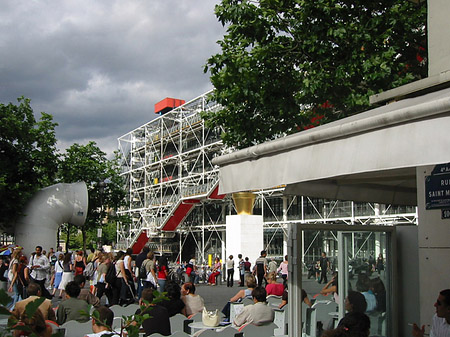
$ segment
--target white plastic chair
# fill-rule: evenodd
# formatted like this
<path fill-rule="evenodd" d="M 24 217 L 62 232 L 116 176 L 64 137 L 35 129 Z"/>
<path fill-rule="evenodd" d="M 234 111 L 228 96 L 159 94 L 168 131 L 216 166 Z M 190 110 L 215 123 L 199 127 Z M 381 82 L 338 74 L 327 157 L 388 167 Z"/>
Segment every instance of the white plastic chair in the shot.
<path fill-rule="evenodd" d="M 270 306 L 274 307 L 278 307 L 281 303 L 282 299 L 281 296 L 269 295 L 268 297 L 267 295 L 266 301 Z"/>
<path fill-rule="evenodd" d="M 173 333 L 178 331 L 183 332 L 184 330 L 184 322 L 187 318 L 183 315 L 181 314 L 177 314 L 171 317 L 170 318 L 170 322 L 171 330 Z"/>
<path fill-rule="evenodd" d="M 266 325 L 258 326 L 252 324 L 248 324 L 238 331 L 243 333 L 245 337 L 256 337 L 269 336 L 273 336 L 274 334 L 274 330 L 278 327 L 272 322 Z"/>
<path fill-rule="evenodd" d="M 81 323 L 77 321 L 72 320 L 67 322 L 60 326 L 60 328 L 65 329 L 65 337 L 77 337 L 84 336 L 93 332 L 92 329 L 92 324 L 91 320 L 87 321 L 88 322 Z"/>

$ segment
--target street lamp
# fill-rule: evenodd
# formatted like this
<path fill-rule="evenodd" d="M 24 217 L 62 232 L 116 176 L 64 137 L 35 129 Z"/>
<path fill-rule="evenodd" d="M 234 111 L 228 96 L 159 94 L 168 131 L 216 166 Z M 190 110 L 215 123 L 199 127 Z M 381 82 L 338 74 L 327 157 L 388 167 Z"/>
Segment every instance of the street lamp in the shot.
<path fill-rule="evenodd" d="M 101 207 L 100 212 L 100 227 L 97 232 L 98 242 L 98 248 L 101 248 L 102 239 L 101 241 L 102 235 L 103 215 L 103 196 L 107 183 L 107 179 L 104 180 L 97 183 L 100 200 Z"/>

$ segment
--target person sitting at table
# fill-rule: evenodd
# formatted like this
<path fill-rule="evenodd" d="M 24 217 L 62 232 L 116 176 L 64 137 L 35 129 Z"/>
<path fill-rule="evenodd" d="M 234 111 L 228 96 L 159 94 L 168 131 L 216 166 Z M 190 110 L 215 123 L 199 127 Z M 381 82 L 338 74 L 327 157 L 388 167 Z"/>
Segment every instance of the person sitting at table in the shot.
<path fill-rule="evenodd" d="M 145 288 L 142 292 L 141 297 L 139 301 L 139 305 L 144 308 L 142 312 L 139 308 L 135 314 L 141 315 L 148 314 L 150 317 L 146 319 L 142 322 L 142 327 L 144 330 L 146 337 L 154 333 L 158 333 L 162 335 L 167 336 L 171 335 L 171 329 L 169 315 L 168 310 L 164 307 L 160 305 L 156 304 L 151 304 L 154 298 L 153 293 L 153 288 Z"/>
<path fill-rule="evenodd" d="M 51 325 L 47 324 L 41 310 L 36 310 L 32 316 L 28 317 L 24 311 L 21 316 L 17 316 L 13 315 L 13 319 L 10 318 L 10 323 L 14 328 L 12 336 L 17 337 L 27 336 L 31 334 L 34 336 L 43 337 L 52 337 L 52 330 Z M 24 325 L 24 329 L 23 331 L 19 328 Z"/>
<path fill-rule="evenodd" d="M 76 298 L 80 295 L 81 290 L 78 284 L 71 280 L 65 287 L 65 293 L 66 299 L 60 303 L 56 315 L 58 324 L 61 325 L 68 321 L 73 320 L 80 322 L 85 322 L 89 320 L 88 316 L 83 315 L 81 312 L 89 312 L 88 305 L 86 301 Z"/>
<path fill-rule="evenodd" d="M 284 285 L 281 283 L 277 283 L 277 277 L 276 272 L 270 272 L 267 277 L 267 281 L 268 283 L 266 286 L 266 291 L 268 296 L 270 295 L 281 296 L 283 296 L 282 295 L 284 291 Z"/>
<path fill-rule="evenodd" d="M 256 279 L 254 275 L 250 274 L 249 274 L 245 276 L 245 281 L 247 288 L 248 289 L 243 289 L 237 292 L 224 307 L 221 312 L 225 315 L 225 320 L 229 319 L 230 315 L 230 302 L 237 302 L 243 300 L 244 298 L 248 298 L 251 299 L 252 297 L 252 292 L 256 286 Z"/>
<path fill-rule="evenodd" d="M 181 298 L 185 305 L 185 312 L 187 317 L 202 311 L 204 307 L 204 302 L 203 298 L 199 295 L 195 294 L 195 285 L 189 282 L 182 285 L 181 290 L 181 294 L 182 294 Z"/>
<path fill-rule="evenodd" d="M 119 335 L 113 332 L 111 328 L 113 323 L 114 315 L 113 311 L 105 306 L 100 306 L 94 311 L 98 312 L 98 319 L 92 319 L 92 329 L 94 333 L 85 335 L 85 337 L 98 337 L 102 336 L 115 337 L 119 337 Z"/>
<path fill-rule="evenodd" d="M 169 318 L 179 313 L 186 316 L 185 305 L 181 298 L 181 289 L 179 285 L 173 281 L 167 281 L 165 288 L 165 292 L 167 292 L 167 300 L 164 300 L 159 304 L 164 307 L 168 310 Z"/>
<path fill-rule="evenodd" d="M 266 290 L 262 287 L 256 287 L 252 292 L 254 304 L 245 306 L 235 319 L 234 324 L 239 327 L 245 324 L 250 323 L 254 325 L 263 325 L 267 323 L 273 322 L 274 318 L 274 311 L 267 305 L 266 300 Z"/>
<path fill-rule="evenodd" d="M 27 288 L 27 293 L 29 297 L 21 301 L 17 302 L 14 309 L 12 313 L 18 317 L 21 317 L 25 311 L 27 304 L 34 301 L 42 296 L 40 285 L 36 283 L 30 283 Z M 55 313 L 52 308 L 52 303 L 49 299 L 45 299 L 38 308 L 41 312 L 43 314 L 44 320 L 56 321 L 56 317 Z"/>
<path fill-rule="evenodd" d="M 217 257 L 216 256 L 212 271 L 208 279 L 208 283 L 211 285 L 216 285 L 216 280 L 221 274 L 221 266 L 220 259 Z"/>
<path fill-rule="evenodd" d="M 301 300 L 309 307 L 313 306 L 312 305 L 311 301 L 309 299 L 305 290 L 303 289 L 301 289 Z M 288 303 L 288 290 L 286 287 L 285 289 L 282 296 L 282 300 L 278 308 L 281 309 Z"/>

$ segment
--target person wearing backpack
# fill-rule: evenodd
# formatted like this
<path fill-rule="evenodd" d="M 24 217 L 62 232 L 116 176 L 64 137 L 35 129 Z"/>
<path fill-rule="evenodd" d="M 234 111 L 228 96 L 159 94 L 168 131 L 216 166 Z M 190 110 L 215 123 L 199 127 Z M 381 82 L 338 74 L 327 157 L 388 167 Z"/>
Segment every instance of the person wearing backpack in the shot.
<path fill-rule="evenodd" d="M 144 277 L 145 275 L 145 280 L 143 277 L 143 288 L 145 289 L 151 287 L 155 289 L 156 291 L 157 285 L 157 278 L 155 272 L 155 268 L 154 253 L 150 251 L 147 255 L 147 259 L 143 261 L 143 262 L 140 269 L 140 276 Z M 142 274 L 141 272 L 142 269 Z"/>
<path fill-rule="evenodd" d="M 112 253 L 100 253 L 98 258 L 97 275 L 96 282 L 95 286 L 97 290 L 96 293 L 97 297 L 101 300 L 101 297 L 105 294 L 110 305 L 113 301 L 112 287 L 107 282 L 107 273 L 110 266 L 112 267 L 113 274 L 115 273 L 115 269 L 112 263 Z"/>
<path fill-rule="evenodd" d="M 138 254 L 135 260 L 136 272 L 137 276 L 138 274 L 137 281 L 137 298 L 141 298 L 143 287 L 142 281 L 143 282 L 144 280 L 139 276 L 140 272 L 139 271 L 143 262 L 147 257 L 148 252 L 151 250 L 149 248 L 146 244 L 142 249 L 141 253 Z"/>

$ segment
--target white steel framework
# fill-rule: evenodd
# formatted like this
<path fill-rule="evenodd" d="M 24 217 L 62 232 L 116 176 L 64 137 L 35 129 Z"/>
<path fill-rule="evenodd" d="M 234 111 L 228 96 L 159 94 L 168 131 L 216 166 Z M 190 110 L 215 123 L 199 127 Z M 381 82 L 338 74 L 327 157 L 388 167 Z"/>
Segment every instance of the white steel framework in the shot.
<path fill-rule="evenodd" d="M 208 99 L 210 92 L 208 92 L 139 127 L 119 138 L 118 143 L 124 175 L 127 183 L 127 207 L 118 213 L 131 217 L 131 225 L 118 227 L 118 242 L 119 248 L 131 247 L 144 232 L 149 237 L 173 238 L 173 234 L 165 230 L 176 230 L 180 233 L 189 233 L 193 235 L 198 252 L 197 256 L 204 261 L 205 251 L 212 248 L 208 244 L 211 238 L 209 231 L 216 232 L 222 243 L 225 226 L 225 215 L 236 214 L 229 197 L 222 200 L 208 198 L 218 186 L 218 168 L 211 164 L 212 158 L 232 151 L 225 147 L 220 139 L 221 129 L 208 129 L 201 117 L 201 112 L 218 110 L 222 107 Z M 263 215 L 265 231 L 265 245 L 270 248 L 276 235 L 286 236 L 288 223 L 314 223 L 364 224 L 392 225 L 400 223 L 415 223 L 417 216 L 415 207 L 397 207 L 383 205 L 314 199 L 298 196 L 283 196 L 284 186 L 269 190 L 255 191 L 259 196 L 255 205 L 254 213 Z M 275 247 L 268 252 L 273 255 L 282 255 L 283 247 Z M 183 214 L 176 214 L 178 209 L 188 204 L 193 205 Z M 179 223 L 167 225 L 177 215 Z M 205 206 L 215 208 L 216 212 L 205 210 Z M 180 241 L 180 252 L 184 242 L 184 241 Z"/>

